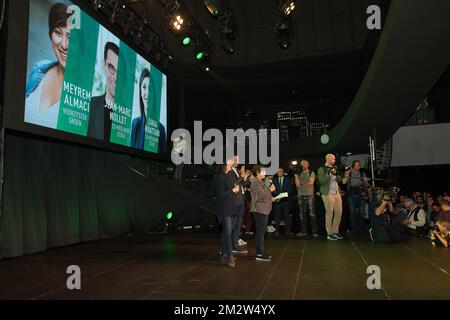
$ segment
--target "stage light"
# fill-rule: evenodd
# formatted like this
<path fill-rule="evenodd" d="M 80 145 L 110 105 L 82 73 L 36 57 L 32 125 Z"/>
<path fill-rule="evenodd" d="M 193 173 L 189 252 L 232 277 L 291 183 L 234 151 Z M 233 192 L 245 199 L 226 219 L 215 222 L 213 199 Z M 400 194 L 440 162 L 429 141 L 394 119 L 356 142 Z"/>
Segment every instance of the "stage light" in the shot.
<path fill-rule="evenodd" d="M 196 55 L 196 59 L 198 60 L 202 60 L 204 57 L 204 52 L 198 52 Z"/>
<path fill-rule="evenodd" d="M 173 231 L 173 225 L 174 215 L 172 211 L 170 211 L 166 213 L 164 217 L 164 231 L 165 233 L 169 233 Z"/>
<path fill-rule="evenodd" d="M 227 36 L 228 35 L 223 35 L 221 38 L 222 49 L 226 52 L 231 55 L 232 54 L 235 52 L 234 44 L 234 40 Z"/>
<path fill-rule="evenodd" d="M 294 166 L 297 166 L 298 165 L 298 161 L 295 160 L 290 163 Z"/>
<path fill-rule="evenodd" d="M 94 0 L 93 4 L 93 8 L 96 10 L 101 9 L 104 4 L 105 0 Z"/>
<path fill-rule="evenodd" d="M 283 49 L 288 49 L 290 46 L 294 37 L 294 28 L 292 19 L 289 15 L 289 17 L 280 17 L 279 21 L 277 22 L 276 29 L 276 40 L 279 46 Z"/>
<path fill-rule="evenodd" d="M 208 72 L 210 71 L 210 68 L 209 67 L 205 67 L 205 71 Z"/>
<path fill-rule="evenodd" d="M 183 46 L 189 46 L 191 42 L 191 38 L 189 36 L 185 36 L 182 41 Z"/>
<path fill-rule="evenodd" d="M 295 2 L 292 0 L 280 0 L 279 3 L 279 10 L 280 14 L 286 17 L 288 16 L 294 11 L 295 7 Z"/>
<path fill-rule="evenodd" d="M 175 13 L 172 18 L 170 22 L 172 30 L 175 32 L 179 32 L 184 29 L 185 24 L 185 20 L 184 20 L 182 15 L 178 13 Z"/>
<path fill-rule="evenodd" d="M 204 4 L 208 10 L 212 15 L 217 17 L 218 16 L 224 11 L 222 0 L 204 0 Z"/>

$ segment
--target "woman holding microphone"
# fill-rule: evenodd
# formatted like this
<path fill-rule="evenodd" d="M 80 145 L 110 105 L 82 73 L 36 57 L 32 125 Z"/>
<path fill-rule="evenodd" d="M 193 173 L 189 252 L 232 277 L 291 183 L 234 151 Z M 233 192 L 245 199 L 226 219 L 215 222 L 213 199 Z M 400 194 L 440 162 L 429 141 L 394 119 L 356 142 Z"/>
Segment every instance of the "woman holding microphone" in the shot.
<path fill-rule="evenodd" d="M 275 186 L 273 184 L 268 188 L 264 183 L 266 173 L 265 169 L 260 166 L 255 166 L 253 169 L 253 174 L 254 178 L 251 184 L 251 211 L 255 218 L 256 232 L 256 261 L 271 261 L 272 256 L 271 256 L 265 251 L 264 244 L 264 238 L 266 230 L 267 230 L 268 218 L 272 208 L 272 200 L 273 202 L 272 194 L 275 190 Z"/>

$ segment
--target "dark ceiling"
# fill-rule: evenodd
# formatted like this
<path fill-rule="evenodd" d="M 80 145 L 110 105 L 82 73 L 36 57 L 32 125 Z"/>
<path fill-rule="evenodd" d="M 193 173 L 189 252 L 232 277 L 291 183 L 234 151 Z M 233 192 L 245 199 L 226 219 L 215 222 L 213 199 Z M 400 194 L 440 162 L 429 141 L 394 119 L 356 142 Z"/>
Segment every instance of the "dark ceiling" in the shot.
<path fill-rule="evenodd" d="M 276 0 L 229 0 L 230 5 L 239 23 L 240 34 L 236 42 L 236 53 L 230 56 L 220 48 L 219 22 L 212 17 L 203 4 L 203 0 L 184 0 L 183 2 L 191 14 L 195 17 L 202 27 L 207 29 L 216 47 L 213 63 L 217 65 L 243 65 L 258 64 L 297 59 L 303 57 L 358 50 L 364 42 L 367 34 L 366 21 L 367 17 L 366 10 L 369 4 L 377 4 L 379 0 L 297 0 L 293 15 L 295 30 L 295 40 L 289 50 L 281 50 L 275 42 L 275 26 L 277 19 L 277 11 Z M 168 23 L 163 16 L 161 6 L 154 0 L 129 1 L 129 6 L 142 16 L 146 14 L 150 25 L 165 41 L 168 47 L 175 53 L 176 61 L 186 63 L 194 62 L 193 48 L 184 48 L 181 44 L 180 38 L 175 37 L 169 30 Z"/>
<path fill-rule="evenodd" d="M 230 56 L 220 48 L 219 22 L 212 17 L 203 4 L 203 0 L 183 0 L 184 4 L 202 27 L 207 29 L 216 48 L 211 63 L 211 72 L 205 72 L 195 61 L 192 45 L 187 48 L 182 46 L 180 37 L 173 36 L 163 15 L 162 8 L 155 0 L 140 0 L 128 1 L 131 8 L 142 16 L 146 15 L 150 25 L 164 40 L 167 46 L 175 55 L 174 63 L 169 65 L 168 74 L 178 90 L 181 85 L 184 89 L 186 122 L 201 120 L 211 123 L 227 123 L 240 121 L 244 112 L 255 111 L 253 116 L 261 120 L 272 120 L 278 111 L 293 110 L 301 108 L 310 110 L 324 105 L 336 109 L 335 101 L 339 100 L 341 110 L 347 108 L 355 91 L 354 82 L 362 80 L 366 69 L 361 69 L 361 51 L 368 35 L 366 24 L 368 5 L 378 4 L 381 0 L 297 0 L 293 15 L 295 30 L 295 39 L 289 49 L 283 51 L 277 44 L 275 38 L 275 26 L 277 19 L 277 11 L 276 0 L 228 0 L 238 21 L 240 32 L 236 42 L 236 53 Z M 333 109 L 333 116 L 341 113 Z"/>

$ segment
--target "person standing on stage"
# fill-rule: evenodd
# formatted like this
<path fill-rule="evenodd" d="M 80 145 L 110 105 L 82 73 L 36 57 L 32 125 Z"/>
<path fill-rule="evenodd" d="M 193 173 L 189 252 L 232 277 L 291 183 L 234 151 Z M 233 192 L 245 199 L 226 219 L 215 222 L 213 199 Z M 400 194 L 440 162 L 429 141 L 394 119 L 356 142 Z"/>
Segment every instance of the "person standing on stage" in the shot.
<path fill-rule="evenodd" d="M 286 235 L 293 235 L 291 230 L 292 224 L 292 218 L 289 211 L 290 207 L 289 197 L 274 202 L 273 207 L 275 215 L 276 227 L 277 230 L 276 235 L 278 235 L 280 230 L 281 218 L 283 216 L 285 224 L 285 229 Z M 273 180 L 273 184 L 275 188 L 274 196 L 278 196 L 282 193 L 288 193 L 290 197 L 292 193 L 291 191 L 292 185 L 292 181 L 291 177 L 286 175 L 283 168 L 279 168 L 277 174 Z"/>
<path fill-rule="evenodd" d="M 300 232 L 296 235 L 303 236 L 307 235 L 308 222 L 310 223 L 314 238 L 318 236 L 318 228 L 317 221 L 315 213 L 315 208 L 314 185 L 316 177 L 314 172 L 309 169 L 309 162 L 306 160 L 302 160 L 300 164 L 302 169 L 301 173 L 295 175 L 295 182 L 298 192 L 298 197 L 299 213 L 301 228 Z"/>
<path fill-rule="evenodd" d="M 173 141 L 172 140 L 173 144 L 172 153 L 175 153 L 177 156 L 181 157 L 185 156 L 188 151 L 189 151 L 187 147 L 187 143 L 185 139 L 185 134 L 183 131 L 178 138 L 177 136 Z M 183 172 L 184 162 L 180 162 L 182 163 L 176 165 L 174 178 L 176 182 L 181 183 L 183 180 Z"/>
<path fill-rule="evenodd" d="M 232 170 L 228 173 L 232 178 L 233 182 L 235 186 L 239 186 L 239 192 L 236 196 L 236 218 L 234 222 L 232 234 L 233 244 L 233 253 L 240 254 L 245 254 L 249 251 L 242 247 L 247 244 L 240 237 L 241 228 L 243 217 L 245 201 L 244 182 L 238 170 L 239 162 L 239 156 L 235 155 L 232 160 Z"/>
<path fill-rule="evenodd" d="M 255 166 L 253 169 L 253 174 L 254 178 L 251 184 L 251 211 L 255 218 L 256 232 L 256 261 L 271 261 L 272 256 L 265 251 L 264 242 L 265 231 L 267 230 L 268 218 L 272 208 L 272 200 L 273 202 L 272 194 L 275 190 L 275 186 L 272 184 L 269 189 L 263 182 L 264 181 L 266 173 L 265 169 L 260 166 Z"/>
<path fill-rule="evenodd" d="M 350 211 L 351 223 L 351 233 L 356 234 L 364 231 L 365 207 L 367 197 L 368 179 L 363 171 L 361 171 L 361 163 L 359 160 L 355 160 L 352 164 L 351 170 L 346 171 L 342 180 L 342 183 L 347 185 L 347 194 Z"/>
<path fill-rule="evenodd" d="M 221 262 L 229 267 L 235 267 L 235 261 L 232 250 L 233 250 L 232 239 L 232 232 L 235 221 L 237 217 L 236 212 L 236 196 L 240 190 L 239 186 L 234 186 L 232 178 L 228 173 L 231 171 L 232 164 L 231 160 L 226 162 L 228 163 L 220 165 L 219 173 L 215 178 L 215 192 L 217 204 L 216 207 L 218 220 L 222 222 L 221 248 Z"/>
<path fill-rule="evenodd" d="M 320 187 L 320 191 L 325 208 L 326 214 L 326 223 L 327 239 L 334 241 L 343 239 L 342 235 L 339 234 L 339 227 L 342 215 L 342 203 L 341 192 L 338 184 L 341 182 L 341 178 L 338 174 L 336 169 L 334 166 L 336 159 L 333 154 L 326 154 L 326 164 L 318 170 L 318 179 Z"/>

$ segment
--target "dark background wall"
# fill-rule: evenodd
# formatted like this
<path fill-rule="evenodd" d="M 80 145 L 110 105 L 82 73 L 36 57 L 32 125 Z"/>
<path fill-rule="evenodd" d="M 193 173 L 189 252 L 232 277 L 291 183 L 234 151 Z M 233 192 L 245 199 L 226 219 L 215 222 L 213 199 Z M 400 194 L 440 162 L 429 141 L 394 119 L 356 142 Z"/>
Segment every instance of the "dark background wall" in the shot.
<path fill-rule="evenodd" d="M 5 158 L 5 179 L 3 205 L 3 211 L 0 221 L 0 257 L 11 257 L 43 251 L 48 248 L 105 238 L 117 237 L 132 232 L 156 230 L 163 222 L 165 213 L 172 211 L 175 216 L 176 223 L 189 225 L 197 222 L 200 204 L 209 205 L 196 194 L 158 174 L 158 163 L 151 163 L 149 177 L 140 175 L 136 171 L 146 173 L 148 163 L 123 155 L 77 146 L 13 135 L 9 134 L 6 139 Z"/>

